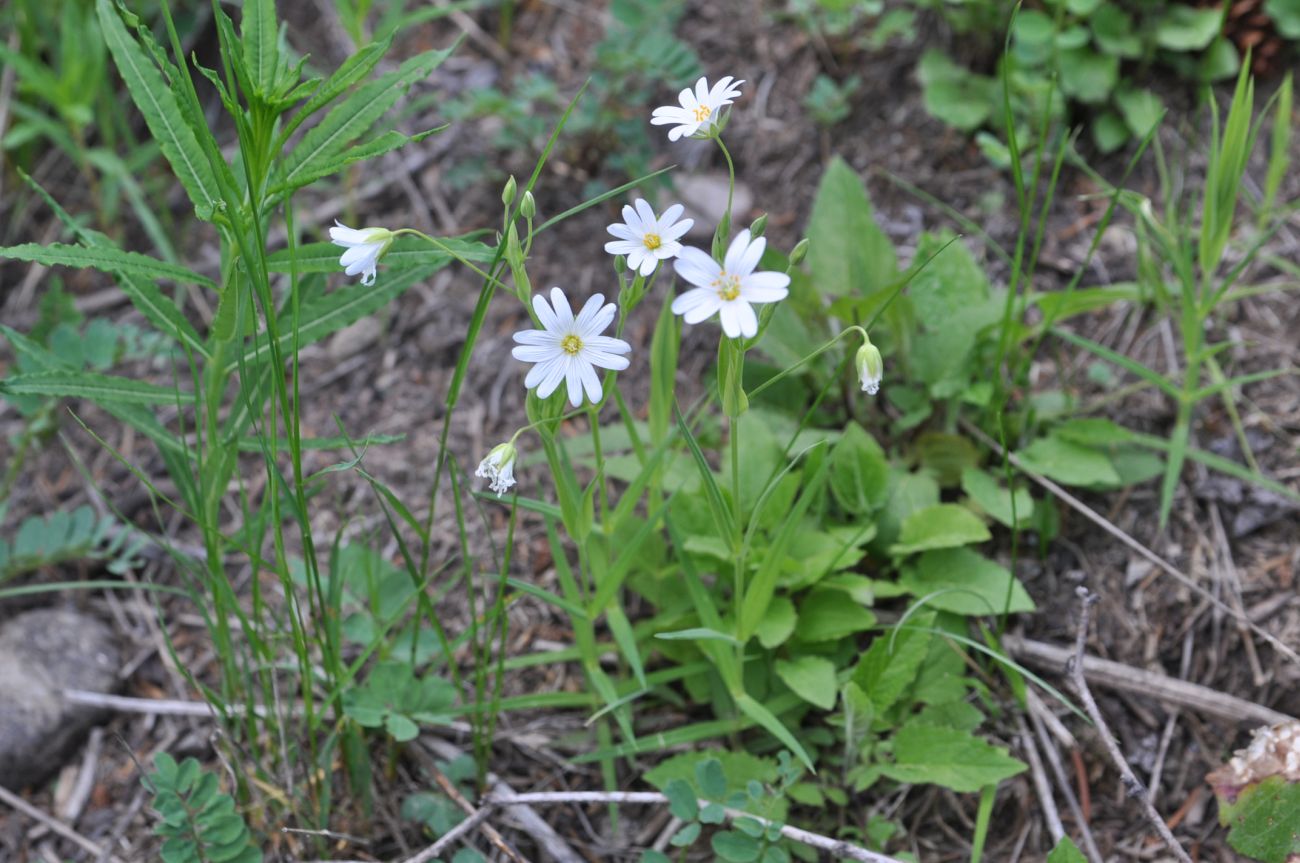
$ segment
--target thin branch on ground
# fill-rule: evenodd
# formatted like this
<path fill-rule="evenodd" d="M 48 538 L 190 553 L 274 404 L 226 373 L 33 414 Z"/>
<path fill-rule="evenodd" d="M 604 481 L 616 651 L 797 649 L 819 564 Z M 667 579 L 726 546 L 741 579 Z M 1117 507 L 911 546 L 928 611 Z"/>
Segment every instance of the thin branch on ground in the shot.
<path fill-rule="evenodd" d="M 424 767 L 443 791 L 468 817 L 461 824 L 469 824 L 468 829 L 477 827 L 489 841 L 508 859 L 517 863 L 528 863 L 527 859 L 511 846 L 494 826 L 485 822 L 490 811 L 485 807 L 477 810 L 434 763 L 432 759 L 426 756 L 422 761 Z M 437 843 L 416 854 L 405 859 L 404 863 L 426 863 L 436 858 L 449 843 L 442 843 L 442 839 Z M 418 747 L 411 751 L 423 753 Z"/>
<path fill-rule="evenodd" d="M 668 798 L 660 792 L 619 792 L 576 791 L 572 792 L 538 792 L 499 796 L 492 794 L 483 800 L 484 806 L 507 807 L 522 805 L 583 804 L 639 804 L 668 805 Z M 832 857 L 874 863 L 901 863 L 897 859 L 850 843 L 780 823 L 780 832 L 785 838 L 827 853 Z M 729 819 L 750 818 L 767 827 L 778 823 L 750 813 L 729 808 L 724 810 Z"/>
<path fill-rule="evenodd" d="M 1057 806 L 1051 792 L 1051 786 L 1044 770 L 1037 743 L 1027 726 L 1022 716 L 1016 716 L 1022 749 L 1028 760 L 1034 788 L 1043 810 L 1043 814 L 1054 846 L 1066 835 Z"/>
<path fill-rule="evenodd" d="M 1177 580 L 1185 587 L 1207 601 L 1218 610 L 1244 625 L 1294 663 L 1300 664 L 1300 653 L 1249 619 L 1243 611 L 1233 608 L 1216 597 L 1212 593 L 1107 519 L 1054 482 L 1028 468 L 1015 454 L 1005 451 L 1000 444 L 968 421 L 960 420 L 962 428 L 977 438 L 994 452 L 1004 457 L 1023 474 L 1114 537 L 1126 546 Z"/>
<path fill-rule="evenodd" d="M 1103 717 L 1088 687 L 1084 671 L 1085 648 L 1089 626 L 1091 607 L 1099 598 L 1082 586 L 1075 591 L 1080 598 L 1080 617 L 1074 654 L 1067 668 L 1077 695 L 1083 704 L 1084 709 L 1095 726 L 1113 765 L 1120 773 L 1122 782 L 1128 794 L 1139 802 L 1147 818 L 1172 854 L 1182 863 L 1192 863 L 1190 856 L 1173 835 L 1166 822 L 1155 808 L 1146 789 L 1133 773 Z"/>
<path fill-rule="evenodd" d="M 49 814 L 32 805 L 3 786 L 0 786 L 0 801 L 24 815 L 40 823 L 56 834 L 73 843 L 91 855 L 99 858 L 105 851 L 97 844 L 79 833 L 75 829 Z M 121 859 L 111 854 L 105 858 L 113 863 L 122 863 Z"/>
<path fill-rule="evenodd" d="M 1110 688 L 1147 696 L 1231 723 L 1250 721 L 1265 725 L 1297 721 L 1293 717 L 1267 707 L 1197 684 L 1155 672 L 1088 655 L 1083 657 L 1082 670 L 1090 682 Z M 1068 663 L 1073 655 L 1069 648 L 1007 634 L 1003 641 L 1004 648 L 1015 658 L 1033 666 L 1059 670 Z"/>
<path fill-rule="evenodd" d="M 1047 731 L 1047 712 L 1030 708 L 1029 717 L 1043 754 L 1046 758 L 1056 784 L 1065 800 L 1079 832 L 1083 852 L 1089 863 L 1103 863 L 1104 859 L 1101 854 L 1091 830 L 1083 807 L 1071 787 L 1058 751 Z"/>

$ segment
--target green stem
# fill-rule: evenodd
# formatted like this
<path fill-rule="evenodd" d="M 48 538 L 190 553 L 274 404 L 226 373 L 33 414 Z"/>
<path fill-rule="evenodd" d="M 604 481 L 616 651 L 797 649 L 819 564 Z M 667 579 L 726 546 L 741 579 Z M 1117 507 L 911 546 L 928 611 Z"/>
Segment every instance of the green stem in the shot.
<path fill-rule="evenodd" d="M 730 227 L 734 196 L 735 180 L 735 169 L 732 156 L 719 134 L 714 137 L 727 162 L 729 178 L 726 210 L 720 223 L 720 227 L 725 226 L 725 234 L 722 238 L 724 247 L 730 242 Z"/>

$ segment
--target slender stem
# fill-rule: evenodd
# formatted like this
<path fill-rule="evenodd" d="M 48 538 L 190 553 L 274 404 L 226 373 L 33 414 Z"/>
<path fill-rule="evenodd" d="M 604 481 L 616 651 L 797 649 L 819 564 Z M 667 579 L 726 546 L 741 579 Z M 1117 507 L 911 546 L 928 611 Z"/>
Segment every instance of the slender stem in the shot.
<path fill-rule="evenodd" d="M 715 135 L 714 138 L 722 152 L 727 162 L 729 176 L 727 202 L 727 206 L 720 224 L 725 224 L 727 228 L 726 234 L 722 239 L 724 248 L 730 241 L 730 225 L 733 208 L 735 181 L 735 169 L 732 157 L 720 135 Z"/>
<path fill-rule="evenodd" d="M 476 266 L 463 256 L 452 249 L 440 240 L 416 229 L 408 228 L 403 228 L 392 232 L 393 236 L 404 235 L 416 236 L 428 242 L 436 248 L 444 252 L 461 264 L 469 269 L 496 287 L 509 291 L 510 289 L 499 280 Z"/>

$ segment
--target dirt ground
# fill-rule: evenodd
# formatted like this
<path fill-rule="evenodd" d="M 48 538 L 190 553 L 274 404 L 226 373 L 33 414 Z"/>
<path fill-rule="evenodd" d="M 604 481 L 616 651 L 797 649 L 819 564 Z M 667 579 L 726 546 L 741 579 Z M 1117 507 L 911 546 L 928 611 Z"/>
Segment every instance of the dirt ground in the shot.
<path fill-rule="evenodd" d="M 1131 667 L 1161 672 L 1294 716 L 1300 715 L 1300 668 L 1217 608 L 1207 596 L 1238 610 L 1280 642 L 1300 649 L 1300 513 L 1285 500 L 1189 465 L 1167 530 L 1156 531 L 1156 483 L 1109 495 L 1085 494 L 1082 501 L 1192 580 L 1200 591 L 1186 587 L 1077 512 L 1064 507 L 1062 535 L 1042 558 L 1022 557 L 1019 574 L 1040 610 L 1014 622 L 1017 636 L 1064 647 L 1074 641 L 1079 583 L 1101 596 L 1088 651 Z M 746 3 L 694 3 L 682 32 L 713 75 L 733 74 L 749 82 L 729 127 L 740 179 L 753 193 L 752 217 L 767 211 L 771 242 L 787 249 L 802 235 L 822 167 L 838 153 L 866 178 L 881 223 L 906 257 L 919 232 L 952 225 L 946 216 L 888 180 L 895 173 L 974 220 L 999 243 L 1013 243 L 1018 220 L 1010 178 L 987 163 L 969 139 L 926 114 L 912 70 L 919 49 L 892 47 L 873 54 L 831 44 L 787 21 L 773 25 Z M 449 269 L 411 290 L 375 323 L 305 352 L 306 433 L 331 435 L 336 414 L 350 431 L 407 435 L 366 455 L 366 467 L 423 514 L 442 420 L 441 404 L 478 290 L 473 274 Z M 150 859 L 156 846 L 137 766 L 159 749 L 215 763 L 214 726 L 206 719 L 114 714 L 87 746 L 71 754 L 58 782 L 29 790 L 25 797 L 42 811 L 62 811 L 74 830 L 125 860 Z M 1123 689 L 1097 687 L 1100 705 L 1141 780 L 1154 782 L 1154 801 L 1199 860 L 1230 860 L 1203 775 L 1248 739 L 1251 723 L 1225 721 Z M 305 196 L 298 206 L 322 227 L 345 212 L 361 221 L 456 234 L 497 222 L 499 184 L 448 193 L 444 180 L 449 169 L 481 148 L 483 121 L 457 126 L 371 171 L 350 200 Z M 37 596 L 0 603 L 0 619 L 50 601 L 82 607 L 113 623 L 130 657 L 123 692 L 136 697 L 195 698 L 168 664 L 160 624 L 189 669 L 202 673 L 214 659 L 200 617 L 184 601 L 166 602 L 163 624 L 140 596 L 109 591 Z M 519 369 L 501 361 L 525 316 L 502 300 L 489 315 L 451 428 L 452 453 L 464 469 L 525 421 Z M 152 518 L 138 481 L 73 422 L 62 423 L 63 434 L 30 460 L 9 502 L 8 520 L 95 500 L 66 451 L 77 452 L 100 494 L 133 519 Z M 1078 743 L 1065 770 L 1106 860 L 1165 859 L 1088 726 L 1065 717 Z M 574 92 L 587 75 L 605 11 L 598 3 L 520 3 L 510 61 L 551 75 L 564 93 Z M 597 770 L 568 762 L 566 748 L 583 717 L 542 712 L 505 718 L 494 771 L 517 791 L 600 788 Z M 1296 367 L 1300 309 L 1285 290 L 1237 302 L 1224 313 L 1212 338 L 1232 340 L 1231 373 Z M 1242 419 L 1264 472 L 1295 489 L 1300 481 L 1300 380 L 1292 374 L 1245 387 Z M 537 241 L 531 274 L 535 285 L 570 285 L 581 295 L 601 289 L 610 277 L 602 239 L 618 208 L 610 203 L 564 223 Z M 861 801 L 902 821 L 920 861 L 966 858 L 977 801 L 919 787 L 905 799 Z M 1101 211 L 1089 180 L 1068 170 L 1053 210 L 1035 288 L 1061 286 L 1081 263 Z M 664 830 L 667 820 L 652 810 L 628 808 L 616 835 L 601 807 L 543 812 L 565 840 L 590 860 L 632 860 Z M 428 85 L 452 95 L 505 73 L 489 43 L 496 24 L 491 13 L 474 13 L 406 33 L 400 52 L 446 43 L 468 26 L 471 35 Z M 339 858 L 401 859 L 430 841 L 396 811 L 405 794 L 430 787 L 414 754 L 379 778 L 379 811 L 368 846 L 337 845 Z M 986 859 L 1042 860 L 1051 844 L 1029 774 L 1003 784 Z M 1176 363 L 1168 326 L 1148 310 L 1119 304 L 1080 323 L 1079 331 L 1160 371 Z M 344 526 L 353 537 L 380 526 L 373 499 L 360 480 L 344 473 L 317 502 L 315 528 L 325 538 Z M 34 820 L 0 806 L 0 860 L 94 859 Z M 819 132 L 801 102 L 816 74 L 852 71 L 863 78 L 848 120 Z M 569 643 L 567 624 L 552 608 L 524 599 L 510 610 L 511 651 L 521 654 Z M 541 179 L 537 198 L 543 217 L 578 203 L 575 176 L 613 186 L 626 178 L 561 154 Z M 290 36 L 299 48 L 336 62 L 347 46 L 327 1 L 304 4 Z M 4 322 L 23 332 L 35 320 L 42 275 L 23 265 L 0 265 Z M 1107 402 L 1099 413 L 1159 435 L 1172 427 L 1172 406 L 1147 394 Z M 55 220 L 41 205 L 16 214 L 14 195 L 0 205 L 4 244 L 55 239 Z M 1131 235 L 1122 218 L 1103 244 L 1084 285 L 1123 279 L 1133 271 Z M 83 307 L 119 320 L 140 320 L 98 274 L 62 272 Z M 1163 135 L 1169 153 L 1192 154 L 1205 119 L 1191 97 L 1171 88 L 1172 119 Z M 163 473 L 149 445 L 87 405 L 77 415 L 146 472 Z M 1198 417 L 1193 443 L 1227 457 L 1241 458 L 1223 405 L 1206 401 Z M 547 586 L 555 577 L 540 525 L 525 520 L 518 535 L 517 570 Z M 658 167 L 681 162 L 686 174 L 724 169 L 710 150 L 671 149 L 658 128 L 648 126 Z M 698 390 L 712 363 L 710 335 L 696 330 L 683 344 L 682 391 Z M 73 213 L 86 199 L 68 165 L 47 158 L 37 175 Z M 578 670 L 552 666 L 519 674 L 507 684 L 515 692 L 578 687 Z M 447 498 L 439 503 L 434 559 L 455 555 L 458 541 Z M 58 791 L 90 770 L 93 792 L 77 813 L 59 810 Z M 1066 375 L 1077 384 L 1084 358 L 1044 354 L 1042 382 Z M 504 520 L 495 512 L 470 526 L 475 547 L 490 555 L 490 536 L 504 537 Z M 1270 251 L 1295 263 L 1300 219 L 1272 240 Z M 628 341 L 647 346 L 655 309 L 642 307 L 629 324 Z M 527 830 L 506 819 L 497 824 L 530 860 L 538 848 Z M 997 729 L 1019 755 L 1027 742 L 1012 710 Z M 183 240 L 196 260 L 212 261 L 212 239 L 199 229 Z M 0 433 L 6 441 L 21 424 L 15 412 L 0 402 Z M 71 566 L 36 580 L 103 575 L 90 566 Z M 523 176 L 536 154 L 509 153 L 506 169 Z M 998 279 L 1006 269 L 973 238 L 966 239 Z M 302 859 L 294 836 L 276 836 L 282 859 Z M 176 576 L 160 558 L 144 576 L 165 583 Z M 1154 171 L 1144 163 L 1131 183 L 1153 193 Z M 521 483 L 541 487 L 545 473 L 539 466 L 522 468 Z M 1107 391 L 1081 384 L 1081 402 L 1100 404 Z M 453 631 L 465 620 L 466 608 L 448 607 L 445 619 Z M 790 822 L 816 824 L 820 813 L 794 808 Z M 634 786 L 648 762 L 626 765 L 626 788 Z M 1251 274 L 1254 283 L 1283 280 L 1267 266 Z M 1117 180 L 1122 163 L 1100 160 L 1102 174 Z M 176 541 L 194 543 L 194 534 L 176 520 Z M 1194 178 L 1203 166 L 1187 154 L 1186 171 Z M 1055 685 L 1064 681 L 1059 670 L 1039 669 Z M 678 81 L 659 94 L 670 102 Z M 665 710 L 665 724 L 686 718 Z"/>

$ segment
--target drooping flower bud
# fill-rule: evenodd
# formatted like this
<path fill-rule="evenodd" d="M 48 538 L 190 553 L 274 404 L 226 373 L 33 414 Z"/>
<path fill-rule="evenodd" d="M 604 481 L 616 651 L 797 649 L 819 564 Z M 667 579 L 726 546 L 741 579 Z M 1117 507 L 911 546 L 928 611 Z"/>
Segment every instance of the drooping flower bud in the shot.
<path fill-rule="evenodd" d="M 513 469 L 518 451 L 512 442 L 505 442 L 495 446 L 480 463 L 475 473 L 477 477 L 488 479 L 490 488 L 499 497 L 503 496 L 514 483 Z"/>
<path fill-rule="evenodd" d="M 883 359 L 877 347 L 867 338 L 856 354 L 855 365 L 859 378 L 862 391 L 872 395 L 877 394 L 883 375 Z"/>

